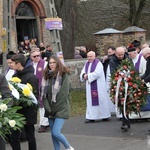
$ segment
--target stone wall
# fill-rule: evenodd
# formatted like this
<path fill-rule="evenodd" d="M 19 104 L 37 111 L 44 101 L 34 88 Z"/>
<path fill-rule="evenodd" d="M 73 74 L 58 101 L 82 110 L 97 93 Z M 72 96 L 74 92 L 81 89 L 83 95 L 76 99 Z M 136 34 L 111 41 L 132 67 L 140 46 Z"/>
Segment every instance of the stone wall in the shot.
<path fill-rule="evenodd" d="M 87 59 L 72 59 L 70 60 L 65 60 L 65 65 L 70 68 L 71 74 L 70 73 L 71 87 L 73 89 L 85 89 L 85 83 L 81 83 L 80 80 L 80 74 L 83 67 Z"/>

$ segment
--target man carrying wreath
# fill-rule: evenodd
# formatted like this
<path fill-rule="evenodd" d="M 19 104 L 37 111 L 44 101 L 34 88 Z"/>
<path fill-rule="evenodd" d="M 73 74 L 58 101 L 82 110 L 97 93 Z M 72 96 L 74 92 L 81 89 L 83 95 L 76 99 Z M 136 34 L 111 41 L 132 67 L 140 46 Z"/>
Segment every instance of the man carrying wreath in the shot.
<path fill-rule="evenodd" d="M 121 129 L 125 131 L 126 131 L 130 128 L 130 124 L 129 115 L 133 113 L 133 112 L 138 115 L 140 115 L 140 111 L 142 107 L 146 104 L 146 100 L 145 98 L 147 93 L 147 89 L 143 82 L 142 81 L 139 76 L 139 73 L 136 71 L 132 61 L 128 58 L 124 59 L 122 59 L 122 60 L 116 69 L 111 73 L 110 84 L 111 82 L 110 89 L 110 96 L 112 101 L 115 105 L 117 110 L 119 110 L 120 114 L 122 114 L 122 124 Z"/>
<path fill-rule="evenodd" d="M 38 80 L 34 74 L 34 69 L 32 65 L 27 65 L 27 58 L 22 54 L 17 54 L 13 56 L 12 55 L 11 61 L 12 59 L 12 66 L 14 70 L 16 70 L 14 77 L 17 77 L 22 80 L 21 81 L 22 84 L 26 84 L 28 83 L 32 86 L 33 90 L 33 94 L 38 98 Z M 37 105 L 36 107 L 34 103 L 33 105 L 29 106 L 26 106 L 22 105 L 23 108 L 20 110 L 19 111 L 20 113 L 24 115 L 26 119 L 26 123 L 24 127 L 28 143 L 29 150 L 35 150 L 37 149 L 36 146 L 35 131 L 34 124 L 38 123 L 37 122 Z M 21 150 L 20 141 L 20 131 L 18 130 L 13 130 L 11 136 L 11 145 L 13 150 Z"/>

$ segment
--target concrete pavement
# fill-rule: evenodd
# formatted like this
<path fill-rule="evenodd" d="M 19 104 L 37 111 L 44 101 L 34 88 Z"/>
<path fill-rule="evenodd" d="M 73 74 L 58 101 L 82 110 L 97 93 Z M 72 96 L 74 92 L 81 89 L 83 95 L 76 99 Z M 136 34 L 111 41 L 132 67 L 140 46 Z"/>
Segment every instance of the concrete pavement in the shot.
<path fill-rule="evenodd" d="M 64 127 L 62 131 L 67 138 L 68 140 L 75 149 L 76 150 L 132 150 L 150 150 L 150 145 L 148 144 L 150 137 L 147 130 L 150 126 L 150 122 L 148 121 L 133 121 L 135 122 L 131 124 L 131 129 L 127 132 L 125 132 L 121 131 L 120 127 L 121 125 L 121 121 L 114 116 L 113 115 L 109 121 L 101 121 L 93 123 L 89 123 L 85 124 L 84 121 L 84 116 L 79 116 L 77 117 L 73 117 L 66 121 Z M 36 124 L 36 132 L 37 146 L 37 150 L 54 150 L 51 139 L 50 135 L 50 131 L 48 131 L 44 133 L 37 133 L 38 127 Z M 22 150 L 28 150 L 27 146 L 27 142 L 21 142 L 22 148 Z M 11 150 L 10 145 L 6 143 L 6 150 Z M 66 149 L 62 146 L 61 150 L 65 150 Z"/>

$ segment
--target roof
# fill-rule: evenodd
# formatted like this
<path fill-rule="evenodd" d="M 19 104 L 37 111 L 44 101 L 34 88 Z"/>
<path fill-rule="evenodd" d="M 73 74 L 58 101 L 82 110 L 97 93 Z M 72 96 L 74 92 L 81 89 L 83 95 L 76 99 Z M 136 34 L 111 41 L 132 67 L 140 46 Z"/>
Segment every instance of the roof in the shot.
<path fill-rule="evenodd" d="M 99 31 L 93 34 L 114 34 L 117 33 L 115 34 L 121 33 L 123 32 L 112 28 L 106 28 L 106 29 Z"/>
<path fill-rule="evenodd" d="M 132 26 L 130 27 L 129 27 L 123 30 L 123 32 L 138 32 L 136 31 L 140 32 L 147 31 L 144 29 L 140 28 L 136 26 Z"/>

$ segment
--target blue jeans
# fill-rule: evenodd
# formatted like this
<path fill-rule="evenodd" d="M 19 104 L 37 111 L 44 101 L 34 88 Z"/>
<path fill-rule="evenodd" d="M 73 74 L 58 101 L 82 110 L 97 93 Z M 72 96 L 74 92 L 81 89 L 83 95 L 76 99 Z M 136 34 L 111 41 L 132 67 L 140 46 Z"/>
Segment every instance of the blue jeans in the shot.
<path fill-rule="evenodd" d="M 66 149 L 68 149 L 70 145 L 69 144 L 66 138 L 61 132 L 61 130 L 65 121 L 65 119 L 59 118 L 50 118 L 48 119 L 51 130 L 51 134 L 53 143 L 55 150 L 60 150 L 60 142 L 63 144 Z"/>

